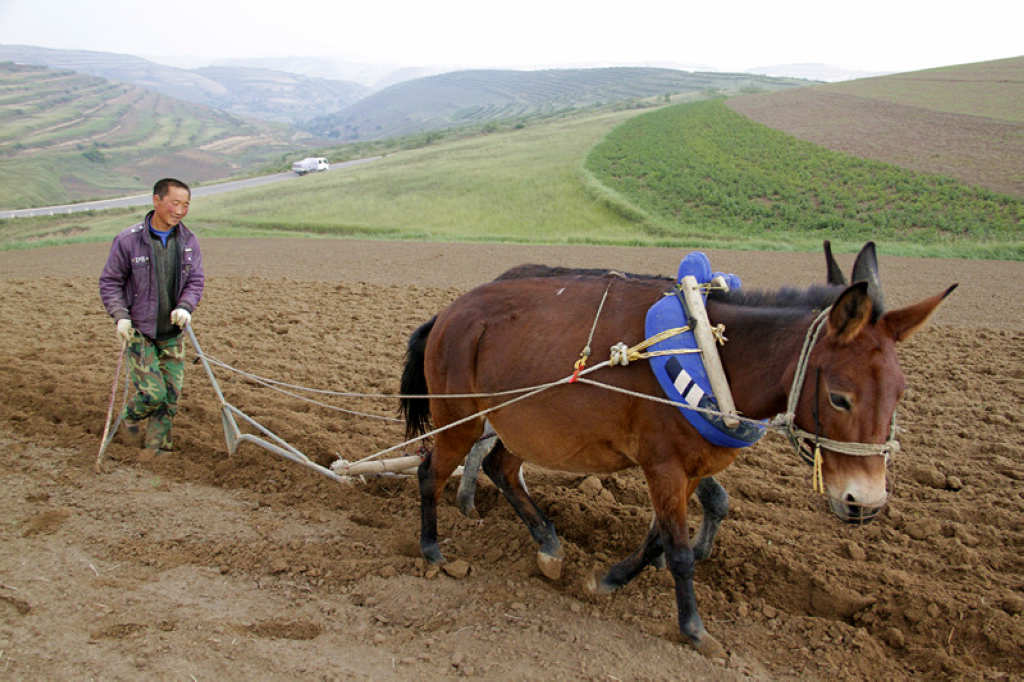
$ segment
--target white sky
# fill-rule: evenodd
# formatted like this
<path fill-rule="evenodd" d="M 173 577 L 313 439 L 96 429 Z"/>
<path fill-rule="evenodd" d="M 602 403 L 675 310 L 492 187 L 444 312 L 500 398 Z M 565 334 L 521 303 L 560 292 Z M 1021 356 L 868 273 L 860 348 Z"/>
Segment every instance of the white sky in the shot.
<path fill-rule="evenodd" d="M 204 58 L 243 57 L 328 56 L 354 61 L 412 66 L 531 68 L 550 66 L 671 63 L 731 70 L 790 63 L 819 63 L 864 71 L 904 71 L 1024 55 L 1024 3 L 1017 0 L 977 0 L 957 3 L 917 0 L 861 0 L 847 4 L 822 0 L 663 0 L 647 1 L 509 0 L 497 3 L 478 0 L 442 0 L 410 2 L 395 0 L 145 0 L 0 0 L 0 44 L 23 44 L 54 48 L 98 50 L 150 57 L 168 55 Z"/>

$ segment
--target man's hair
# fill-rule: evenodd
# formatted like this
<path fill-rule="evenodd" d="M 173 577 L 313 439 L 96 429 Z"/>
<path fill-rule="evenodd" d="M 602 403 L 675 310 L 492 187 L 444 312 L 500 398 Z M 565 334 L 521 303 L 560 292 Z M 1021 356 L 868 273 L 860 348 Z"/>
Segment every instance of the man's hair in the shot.
<path fill-rule="evenodd" d="M 177 187 L 186 190 L 191 197 L 191 191 L 188 185 L 181 181 L 173 178 L 165 178 L 156 182 L 153 188 L 153 194 L 162 199 L 167 195 L 171 187 Z"/>

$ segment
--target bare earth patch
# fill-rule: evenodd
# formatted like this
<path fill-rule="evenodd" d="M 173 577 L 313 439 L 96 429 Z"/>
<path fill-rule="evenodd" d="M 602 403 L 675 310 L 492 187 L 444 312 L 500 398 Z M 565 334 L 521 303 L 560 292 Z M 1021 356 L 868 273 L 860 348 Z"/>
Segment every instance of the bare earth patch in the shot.
<path fill-rule="evenodd" d="M 762 95 L 749 95 L 727 99 L 728 107 L 755 121 L 824 147 L 849 154 L 892 164 L 912 170 L 940 175 L 1016 197 L 1024 197 L 1024 124 L 977 116 L 940 112 L 816 88 L 803 88 Z"/>
<path fill-rule="evenodd" d="M 637 548 L 651 519 L 646 490 L 639 472 L 623 472 L 583 484 L 583 477 L 529 469 L 530 488 L 565 540 L 566 566 L 554 583 L 538 574 L 531 537 L 492 485 L 480 482 L 478 519 L 464 519 L 453 506 L 453 485 L 439 512 L 446 555 L 466 562 L 464 578 L 429 572 L 417 555 L 418 505 L 415 481 L 404 477 L 341 484 L 247 444 L 227 456 L 215 397 L 199 366 L 190 367 L 175 435 L 179 453 L 145 463 L 117 443 L 108 450 L 108 474 L 92 473 L 118 351 L 112 325 L 98 301 L 97 282 L 106 244 L 0 253 L 0 487 L 0 677 L 16 679 L 134 678 L 325 679 L 812 679 L 1019 678 L 1024 675 L 1024 302 L 1024 263 L 890 259 L 880 244 L 882 276 L 892 306 L 961 285 L 926 328 L 900 352 L 909 387 L 899 414 L 903 449 L 896 458 L 894 499 L 880 520 L 862 528 L 839 523 L 811 491 L 810 472 L 778 436 L 768 436 L 721 476 L 733 503 L 712 556 L 696 568 L 697 595 L 707 627 L 729 651 L 725 660 L 707 660 L 677 641 L 672 578 L 651 568 L 614 596 L 595 599 L 583 589 L 587 576 Z M 358 392 L 395 392 L 408 334 L 461 292 L 515 264 L 534 262 L 672 274 L 683 254 L 672 250 L 287 240 L 209 240 L 203 243 L 210 281 L 194 325 L 206 353 L 250 372 L 308 386 Z M 226 397 L 319 462 L 361 457 L 401 441 L 401 425 L 324 410 L 218 370 Z M 715 268 L 740 274 L 748 287 L 810 284 L 824 277 L 821 255 L 709 252 Z M 338 406 L 393 417 L 394 400 L 333 400 Z"/>

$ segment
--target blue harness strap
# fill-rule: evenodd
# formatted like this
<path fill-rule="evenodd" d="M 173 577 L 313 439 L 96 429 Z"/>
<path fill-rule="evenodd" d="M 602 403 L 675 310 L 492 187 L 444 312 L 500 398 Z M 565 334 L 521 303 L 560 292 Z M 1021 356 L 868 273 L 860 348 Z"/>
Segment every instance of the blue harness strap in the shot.
<path fill-rule="evenodd" d="M 669 399 L 702 409 L 718 411 L 719 407 L 711 389 L 709 380 L 699 353 L 693 353 L 663 356 L 651 358 L 649 364 L 664 393 Z M 746 447 L 758 441 L 765 432 L 765 426 L 742 421 L 734 428 L 727 427 L 719 415 L 700 412 L 679 406 L 681 413 L 705 439 L 714 445 L 733 448 Z M 690 316 L 680 291 L 676 288 L 648 309 L 645 321 L 645 335 L 649 337 L 671 328 L 691 326 Z M 741 282 L 735 274 L 713 273 L 707 256 L 703 252 L 691 252 L 681 261 L 676 280 L 678 284 L 687 275 L 693 275 L 699 284 L 709 283 L 716 276 L 723 277 L 731 289 L 739 289 Z M 673 336 L 650 347 L 651 351 L 664 350 L 697 349 L 697 343 L 691 331 Z M 705 291 L 702 295 L 705 300 L 707 295 Z"/>

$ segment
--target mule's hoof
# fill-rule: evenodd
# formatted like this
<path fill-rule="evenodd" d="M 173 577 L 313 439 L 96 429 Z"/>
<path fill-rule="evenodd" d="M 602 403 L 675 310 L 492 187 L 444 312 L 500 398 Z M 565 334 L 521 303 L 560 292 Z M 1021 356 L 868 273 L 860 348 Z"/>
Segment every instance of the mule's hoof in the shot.
<path fill-rule="evenodd" d="M 475 520 L 481 518 L 480 514 L 477 510 L 474 505 L 464 506 L 460 504 L 459 508 L 462 514 L 467 518 Z"/>
<path fill-rule="evenodd" d="M 440 565 L 446 561 L 437 544 L 433 544 L 425 546 L 421 545 L 421 555 L 430 565 Z"/>
<path fill-rule="evenodd" d="M 691 642 L 698 652 L 707 658 L 712 659 L 723 659 L 727 658 L 727 653 L 724 647 L 712 636 L 705 631 L 697 642 Z"/>
<path fill-rule="evenodd" d="M 553 581 L 557 581 L 561 576 L 563 564 L 563 558 L 550 555 L 542 552 L 538 552 L 537 557 L 538 568 L 545 577 Z"/>
<path fill-rule="evenodd" d="M 619 587 L 606 581 L 602 571 L 594 570 L 588 577 L 585 586 L 586 591 L 593 595 L 601 596 L 611 594 L 617 590 Z"/>

